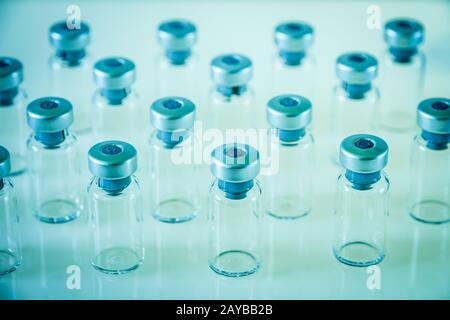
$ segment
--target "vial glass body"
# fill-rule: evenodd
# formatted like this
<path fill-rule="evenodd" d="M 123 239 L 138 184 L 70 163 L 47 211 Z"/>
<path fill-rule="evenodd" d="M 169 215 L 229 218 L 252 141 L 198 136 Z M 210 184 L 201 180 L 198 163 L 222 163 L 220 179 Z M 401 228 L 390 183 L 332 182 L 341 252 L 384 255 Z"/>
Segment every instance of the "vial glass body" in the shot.
<path fill-rule="evenodd" d="M 70 221 L 78 217 L 82 208 L 82 199 L 80 195 L 80 183 L 79 179 L 81 170 L 77 138 L 69 131 L 65 131 L 65 140 L 58 145 L 48 146 L 37 140 L 34 132 L 30 137 L 27 144 L 28 164 L 32 189 L 32 199 L 33 213 L 39 220 L 49 223 L 61 223 Z"/>
<path fill-rule="evenodd" d="M 143 219 L 143 211 L 141 194 L 139 184 L 135 176 L 131 176 L 130 184 L 126 188 L 119 192 L 114 193 L 108 192 L 99 187 L 100 178 L 96 177 L 92 178 L 88 187 L 89 207 L 90 244 L 91 256 L 91 263 L 95 269 L 108 274 L 123 274 L 136 269 L 142 263 L 144 258 L 143 235 L 142 231 Z"/>
<path fill-rule="evenodd" d="M 26 168 L 26 142 L 28 135 L 28 131 L 26 123 L 26 101 L 27 97 L 25 92 L 23 90 L 19 90 L 18 94 L 13 100 L 13 104 L 5 106 L 0 105 L 0 144 L 8 149 L 11 155 L 11 175 L 16 175 L 24 172 Z"/>
<path fill-rule="evenodd" d="M 446 149 L 434 150 L 427 147 L 427 142 L 419 134 L 414 140 L 411 157 L 410 190 L 411 201 L 408 210 L 412 217 L 422 222 L 436 224 L 444 223 L 450 221 L 450 151 L 448 142 Z"/>
<path fill-rule="evenodd" d="M 19 231 L 19 219 L 17 209 L 17 203 L 14 188 L 10 180 L 4 177 L 1 184 L 4 186 L 0 190 L 0 276 L 7 274 L 14 271 L 21 265 L 22 260 Z"/>
<path fill-rule="evenodd" d="M 363 189 L 354 185 L 343 173 L 338 177 L 335 205 L 334 240 L 333 250 L 335 257 L 341 262 L 353 266 L 363 267 L 380 263 L 384 259 L 385 253 L 385 246 L 386 220 L 388 213 L 388 208 L 387 204 L 388 198 L 389 181 L 382 171 L 380 179 L 375 183 Z"/>
<path fill-rule="evenodd" d="M 397 62 L 393 59 L 392 54 L 387 51 L 382 54 L 382 65 L 380 68 L 380 89 L 382 93 L 381 101 L 377 115 L 379 126 L 385 129 L 395 131 L 410 131 L 414 129 L 416 124 L 416 108 L 421 98 L 424 84 L 425 64 L 426 61 L 424 53 L 420 51 L 412 57 L 410 62 L 402 63 Z"/>
<path fill-rule="evenodd" d="M 282 219 L 294 219 L 302 217 L 308 214 L 311 210 L 312 186 L 313 143 L 313 137 L 308 131 L 298 140 L 290 142 L 285 142 L 279 139 L 276 129 L 270 129 L 268 132 L 271 145 L 271 153 L 277 152 L 279 156 L 273 155 L 272 160 L 278 160 L 278 164 L 272 164 L 273 169 L 269 174 L 264 177 L 264 192 L 262 196 L 265 210 L 271 216 Z"/>
<path fill-rule="evenodd" d="M 374 119 L 373 118 L 378 107 L 380 94 L 377 88 L 373 87 L 360 99 L 351 99 L 339 83 L 333 90 L 332 104 L 330 122 L 330 142 L 331 144 L 329 148 L 332 161 L 340 166 L 338 158 L 340 143 L 344 138 L 353 134 L 357 134 L 362 132 L 370 134 L 376 134 Z"/>
<path fill-rule="evenodd" d="M 151 191 L 152 215 L 158 220 L 169 223 L 179 223 L 188 221 L 192 219 L 197 215 L 198 209 L 198 190 L 196 181 L 198 177 L 196 167 L 193 163 L 193 156 L 192 133 L 190 130 L 184 133 L 188 137 L 174 147 L 168 148 L 165 143 L 157 137 L 157 131 L 153 132 L 150 138 L 150 167 Z"/>
<path fill-rule="evenodd" d="M 85 56 L 77 65 L 71 65 L 66 61 L 55 55 L 50 57 L 49 62 L 51 69 L 51 86 L 53 95 L 63 97 L 69 100 L 73 104 L 74 122 L 71 127 L 74 132 L 78 134 L 82 134 L 90 132 L 92 128 L 91 117 L 92 112 L 91 107 L 91 96 L 93 89 L 93 85 L 91 80 L 92 74 L 92 61 L 89 55 Z"/>
<path fill-rule="evenodd" d="M 257 180 L 254 180 L 254 184 L 243 199 L 228 199 L 225 194 L 218 186 L 218 180 L 214 180 L 209 192 L 209 265 L 212 270 L 221 275 L 232 277 L 239 277 L 249 275 L 255 272 L 259 269 L 261 262 L 261 251 L 262 247 L 261 242 L 261 208 L 260 201 L 261 189 Z"/>

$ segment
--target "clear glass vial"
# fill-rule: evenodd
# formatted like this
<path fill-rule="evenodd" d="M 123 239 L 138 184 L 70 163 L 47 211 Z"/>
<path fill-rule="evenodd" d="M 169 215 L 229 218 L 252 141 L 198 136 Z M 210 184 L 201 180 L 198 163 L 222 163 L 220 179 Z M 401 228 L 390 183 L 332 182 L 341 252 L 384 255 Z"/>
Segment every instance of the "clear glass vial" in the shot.
<path fill-rule="evenodd" d="M 308 99 L 301 96 L 289 94 L 274 97 L 267 104 L 267 120 L 271 127 L 268 132 L 271 145 L 270 152 L 277 154 L 271 160 L 279 162 L 271 167 L 277 168 L 264 178 L 264 188 L 263 201 L 266 213 L 276 218 L 283 219 L 296 219 L 307 215 L 311 210 L 312 186 L 312 156 L 313 138 L 307 127 L 311 122 L 312 114 L 312 104 Z"/>
<path fill-rule="evenodd" d="M 105 141 L 95 145 L 89 150 L 88 159 L 89 168 L 93 176 L 88 186 L 91 262 L 95 269 L 108 274 L 124 274 L 137 269 L 144 259 L 143 233 L 142 229 L 143 221 L 143 211 L 140 187 L 137 178 L 133 175 L 137 169 L 137 151 L 132 145 L 121 141 Z"/>
<path fill-rule="evenodd" d="M 210 93 L 205 127 L 219 129 L 226 143 L 240 142 L 245 143 L 245 134 L 241 133 L 234 134 L 228 131 L 230 137 L 226 138 L 227 130 L 246 130 L 250 128 L 257 128 L 257 123 L 255 117 L 254 96 L 253 91 L 248 84 L 252 77 L 252 62 L 248 57 L 238 54 L 226 54 L 215 57 L 212 61 L 210 67 L 210 74 L 215 86 Z"/>
<path fill-rule="evenodd" d="M 180 97 L 167 97 L 156 100 L 150 107 L 150 122 L 155 129 L 150 138 L 150 162 L 151 196 L 153 205 L 152 214 L 159 221 L 170 223 L 179 223 L 188 221 L 196 217 L 198 205 L 196 185 L 197 172 L 196 167 L 192 162 L 193 142 L 192 128 L 195 120 L 195 106 L 190 100 Z"/>
<path fill-rule="evenodd" d="M 12 161 L 10 174 L 15 175 L 23 173 L 26 168 L 26 144 L 27 134 L 25 117 L 26 101 L 26 95 L 21 86 L 23 79 L 23 65 L 19 60 L 9 57 L 0 57 L 0 144 L 4 146 L 9 150 Z"/>
<path fill-rule="evenodd" d="M 389 187 L 389 181 L 382 169 L 386 166 L 388 158 L 388 146 L 384 140 L 376 136 L 365 134 L 357 134 L 348 137 L 343 140 L 340 147 L 340 161 L 344 169 L 338 178 L 335 204 L 334 241 L 333 251 L 336 258 L 342 263 L 353 266 L 364 267 L 380 263 L 385 257 L 386 220 L 388 213 L 387 199 Z"/>
<path fill-rule="evenodd" d="M 408 209 L 411 216 L 415 219 L 422 222 L 434 224 L 438 224 L 445 223 L 450 221 L 450 151 L 449 147 L 450 137 L 450 99 L 442 98 L 431 98 L 421 102 L 417 109 L 417 122 L 422 131 L 414 139 L 411 157 L 410 188 L 411 203 Z"/>
<path fill-rule="evenodd" d="M 331 141 L 330 149 L 332 161 L 339 165 L 339 146 L 341 141 L 347 136 L 361 132 L 374 133 L 374 123 L 373 118 L 379 102 L 379 91 L 371 82 L 377 77 L 378 71 L 378 63 L 375 57 L 369 54 L 361 52 L 350 52 L 339 56 L 336 62 L 336 75 L 340 82 L 333 90 L 330 131 Z"/>
<path fill-rule="evenodd" d="M 74 109 L 74 121 L 72 130 L 78 134 L 88 133 L 91 129 L 91 93 L 92 91 L 90 79 L 92 63 L 87 51 L 87 47 L 90 42 L 90 26 L 84 22 L 80 22 L 79 28 L 72 26 L 68 27 L 67 21 L 59 21 L 50 26 L 49 31 L 49 42 L 54 51 L 50 59 L 52 95 L 64 97 L 73 103 Z"/>
<path fill-rule="evenodd" d="M 27 121 L 30 128 L 34 131 L 28 140 L 27 144 L 28 166 L 30 174 L 30 180 L 32 187 L 32 198 L 33 214 L 40 220 L 47 223 L 62 223 L 71 221 L 78 217 L 82 208 L 82 201 L 80 195 L 80 183 L 79 178 L 81 170 L 79 162 L 79 154 L 77 137 L 69 129 L 73 121 L 72 103 L 62 98 L 56 97 L 44 97 L 32 101 L 27 108 Z"/>
<path fill-rule="evenodd" d="M 10 179 L 6 178 L 10 175 L 10 170 L 11 166 L 10 161 L 10 155 L 6 148 L 0 145 L 0 276 L 13 272 L 20 266 L 22 261 L 19 231 L 19 220 L 17 208 L 17 202 L 14 187 Z"/>
<path fill-rule="evenodd" d="M 382 58 L 382 65 L 380 69 L 380 89 L 382 93 L 382 103 L 380 103 L 379 120 L 379 124 L 382 128 L 393 131 L 412 131 L 415 127 L 415 109 L 422 94 L 425 70 L 425 55 L 418 47 L 423 43 L 425 34 L 424 26 L 419 22 L 413 19 L 407 18 L 397 18 L 387 22 L 384 27 L 384 38 L 388 47 Z"/>
<path fill-rule="evenodd" d="M 310 49 L 314 41 L 314 30 L 312 26 L 306 23 L 297 21 L 289 21 L 278 24 L 275 29 L 274 35 L 274 39 L 277 49 L 277 55 L 273 65 L 274 69 L 272 79 L 273 83 L 272 87 L 274 95 L 280 95 L 286 93 L 300 93 L 310 99 L 314 100 L 315 57 L 311 54 Z"/>
<path fill-rule="evenodd" d="M 230 277 L 240 277 L 252 274 L 260 268 L 261 245 L 261 228 L 260 224 L 261 212 L 260 200 L 261 190 L 258 181 L 254 178 L 258 175 L 260 167 L 258 151 L 249 145 L 239 144 L 226 144 L 213 149 L 210 169 L 215 178 L 210 188 L 209 195 L 209 267 L 218 274 Z"/>

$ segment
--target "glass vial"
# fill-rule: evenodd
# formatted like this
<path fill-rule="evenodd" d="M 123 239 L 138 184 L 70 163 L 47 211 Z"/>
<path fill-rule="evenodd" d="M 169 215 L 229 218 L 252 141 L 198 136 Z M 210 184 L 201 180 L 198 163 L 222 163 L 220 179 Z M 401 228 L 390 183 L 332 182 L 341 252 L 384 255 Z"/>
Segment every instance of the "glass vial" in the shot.
<path fill-rule="evenodd" d="M 132 145 L 121 141 L 105 141 L 95 145 L 89 150 L 88 159 L 89 168 L 93 176 L 88 186 L 90 238 L 91 244 L 91 263 L 95 269 L 108 274 L 124 274 L 137 269 L 144 259 L 143 234 L 142 230 L 143 220 L 143 210 L 141 193 L 138 181 L 134 174 L 137 169 L 137 151 Z"/>
<path fill-rule="evenodd" d="M 255 178 L 258 174 L 260 167 L 258 151 L 249 145 L 239 144 L 227 144 L 215 148 L 212 153 L 211 171 L 215 179 L 210 188 L 209 195 L 209 265 L 212 270 L 218 274 L 230 277 L 240 277 L 252 274 L 260 268 L 261 243 L 261 228 L 260 224 L 261 212 L 260 201 L 261 189 L 258 182 Z"/>
<path fill-rule="evenodd" d="M 150 122 L 155 129 L 150 138 L 150 162 L 151 196 L 153 205 L 152 214 L 159 221 L 170 223 L 179 223 L 188 221 L 196 217 L 198 204 L 196 186 L 197 172 L 196 167 L 192 162 L 193 154 L 193 134 L 192 129 L 195 119 L 195 105 L 189 100 L 179 97 L 167 97 L 156 100 L 150 107 Z"/>
<path fill-rule="evenodd" d="M 377 108 L 379 100 L 379 91 L 371 82 L 377 77 L 378 69 L 378 63 L 375 57 L 369 54 L 361 52 L 351 52 L 339 56 L 336 62 L 336 75 L 340 82 L 333 90 L 330 131 L 331 141 L 330 151 L 332 160 L 335 164 L 339 164 L 339 146 L 341 141 L 347 136 L 361 132 L 374 133 L 374 124 L 373 117 Z"/>
<path fill-rule="evenodd" d="M 28 165 L 32 187 L 32 196 L 33 214 L 40 220 L 47 223 L 63 223 L 73 220 L 78 217 L 82 208 L 82 201 L 80 195 L 80 185 L 79 180 L 80 172 L 78 142 L 76 137 L 69 129 L 73 121 L 72 103 L 62 98 L 56 97 L 44 97 L 32 101 L 27 108 L 27 121 L 29 126 L 33 131 L 27 143 Z"/>
<path fill-rule="evenodd" d="M 22 259 L 19 232 L 19 220 L 17 208 L 17 204 L 14 187 L 10 179 L 6 178 L 10 175 L 10 170 L 11 166 L 10 161 L 10 155 L 6 148 L 0 145 L 0 276 L 10 273 L 16 270 L 21 264 Z"/>
<path fill-rule="evenodd" d="M 450 99 L 440 98 L 433 98 L 422 101 L 417 108 L 417 122 L 422 131 L 414 139 L 411 157 L 410 188 L 410 194 L 412 198 L 411 204 L 408 211 L 413 218 L 424 223 L 438 224 L 445 223 L 450 221 L 450 152 L 449 148 L 450 136 Z"/>
<path fill-rule="evenodd" d="M 269 131 L 270 151 L 275 155 L 271 158 L 277 162 L 275 169 L 264 178 L 264 188 L 263 201 L 266 213 L 276 218 L 283 219 L 296 219 L 307 215 L 311 210 L 312 186 L 312 156 L 313 138 L 307 127 L 311 122 L 312 114 L 312 103 L 300 95 L 278 95 L 270 100 L 267 107 L 267 120 L 271 127 Z"/>
<path fill-rule="evenodd" d="M 412 131 L 415 127 L 415 108 L 418 104 L 422 94 L 425 70 L 425 54 L 418 48 L 424 42 L 424 28 L 422 24 L 414 19 L 404 18 L 397 18 L 387 22 L 384 27 L 384 38 L 388 48 L 382 58 L 382 65 L 380 73 L 380 89 L 382 93 L 382 103 L 380 103 L 379 120 L 379 124 L 382 128 L 393 131 Z"/>
<path fill-rule="evenodd" d="M 386 176 L 381 170 L 386 166 L 388 157 L 388 146 L 384 140 L 376 136 L 365 134 L 358 134 L 347 137 L 343 140 L 340 147 L 340 161 L 344 169 L 338 178 L 337 185 L 335 209 L 335 225 L 333 251 L 336 258 L 342 263 L 353 266 L 364 267 L 380 263 L 385 258 L 385 240 L 386 218 L 388 214 L 387 198 L 389 186 L 389 181 Z"/>
<path fill-rule="evenodd" d="M 274 96 L 286 93 L 300 93 L 314 101 L 315 57 L 311 54 L 310 49 L 314 41 L 314 31 L 311 25 L 303 22 L 289 21 L 277 25 L 274 34 L 274 40 L 278 51 L 273 64 L 273 78 L 272 76 L 273 85 L 272 85 Z"/>
<path fill-rule="evenodd" d="M 74 104 L 74 121 L 72 129 L 76 134 L 81 134 L 88 133 L 91 129 L 91 94 L 92 90 L 90 80 L 92 63 L 86 49 L 90 41 L 90 28 L 88 24 L 80 22 L 79 28 L 69 25 L 65 21 L 59 21 L 50 26 L 49 31 L 49 42 L 54 51 L 50 59 L 52 95 L 64 97 Z"/>
<path fill-rule="evenodd" d="M 9 150 L 11 159 L 11 166 L 10 175 L 17 175 L 23 173 L 26 168 L 26 145 L 27 133 L 25 117 L 26 101 L 26 94 L 20 86 L 23 80 L 23 65 L 19 60 L 9 57 L 0 57 L 0 144 L 4 146 Z"/>

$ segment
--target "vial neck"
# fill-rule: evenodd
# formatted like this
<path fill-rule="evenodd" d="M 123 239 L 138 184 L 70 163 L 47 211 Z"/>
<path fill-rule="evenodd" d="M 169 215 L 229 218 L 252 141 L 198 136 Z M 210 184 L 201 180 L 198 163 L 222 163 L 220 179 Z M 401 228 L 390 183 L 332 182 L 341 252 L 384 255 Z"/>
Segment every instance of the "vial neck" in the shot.
<path fill-rule="evenodd" d="M 218 85 L 217 87 L 217 91 L 226 97 L 230 97 L 233 95 L 239 96 L 246 92 L 247 91 L 247 87 L 246 85 L 236 86 L 231 87 L 227 86 Z"/>
<path fill-rule="evenodd" d="M 158 130 L 156 135 L 159 140 L 163 142 L 164 146 L 168 149 L 172 149 L 173 148 L 177 145 L 184 141 L 188 138 L 189 134 L 188 130 L 178 131 L 166 131 Z"/>
<path fill-rule="evenodd" d="M 381 172 L 365 173 L 360 173 L 354 172 L 350 170 L 346 170 L 345 175 L 348 180 L 352 183 L 352 187 L 357 190 L 366 190 L 370 189 L 373 184 L 380 180 L 381 176 Z"/>
<path fill-rule="evenodd" d="M 5 90 L 0 90 L 0 107 L 5 107 L 12 106 L 14 103 L 14 98 L 18 95 L 19 91 L 19 88 L 17 87 L 14 88 Z"/>
<path fill-rule="evenodd" d="M 304 52 L 291 52 L 283 50 L 279 50 L 279 55 L 283 63 L 288 66 L 296 66 L 300 65 L 303 59 L 306 55 L 306 53 Z"/>
<path fill-rule="evenodd" d="M 109 105 L 113 106 L 117 106 L 122 104 L 123 100 L 128 96 L 130 92 L 130 88 L 125 88 L 121 89 L 101 89 L 101 95 L 107 100 Z"/>
<path fill-rule="evenodd" d="M 79 66 L 86 55 L 86 51 L 85 49 L 75 50 L 58 50 L 60 49 L 56 50 L 56 56 L 66 63 L 68 66 L 73 67 Z"/>
<path fill-rule="evenodd" d="M 99 178 L 98 182 L 98 186 L 103 190 L 108 193 L 112 195 L 115 195 L 120 193 L 130 185 L 131 181 L 131 177 L 125 177 L 127 178 L 117 179 L 111 179 Z"/>
<path fill-rule="evenodd" d="M 439 134 L 433 133 L 423 130 L 421 134 L 422 138 L 426 141 L 426 145 L 428 149 L 435 150 L 444 150 L 448 148 L 448 144 L 450 141 L 450 134 Z"/>
<path fill-rule="evenodd" d="M 244 182 L 239 182 L 237 183 L 233 182 L 229 182 L 221 180 L 218 180 L 218 185 L 219 189 L 223 191 L 225 193 L 225 197 L 232 200 L 240 200 L 245 198 L 247 194 L 248 191 L 251 190 L 254 184 L 254 181 L 252 180 Z"/>
<path fill-rule="evenodd" d="M 290 130 L 276 129 L 276 134 L 280 141 L 283 142 L 290 143 L 295 142 L 299 140 L 304 137 L 305 133 L 305 129 L 303 128 L 304 129 Z"/>
<path fill-rule="evenodd" d="M 347 96 L 351 99 L 355 99 L 355 100 L 364 98 L 366 93 L 371 90 L 372 86 L 371 87 L 371 83 L 363 84 L 351 84 L 346 82 L 342 82 L 342 87 L 347 94 Z"/>
<path fill-rule="evenodd" d="M 64 130 L 63 131 L 55 132 L 36 132 L 35 135 L 35 139 L 42 143 L 43 144 L 48 147 L 52 147 L 56 146 L 60 144 L 64 141 L 67 136 L 67 132 L 68 131 Z"/>
<path fill-rule="evenodd" d="M 165 55 L 169 61 L 172 65 L 184 65 L 187 61 L 188 59 L 191 55 L 191 51 L 190 49 L 186 50 L 172 50 L 168 49 L 165 51 Z"/>
<path fill-rule="evenodd" d="M 418 50 L 416 47 L 412 48 L 399 48 L 391 47 L 390 46 L 389 51 L 394 62 L 401 63 L 407 63 L 411 62 L 412 58 L 417 54 Z"/>

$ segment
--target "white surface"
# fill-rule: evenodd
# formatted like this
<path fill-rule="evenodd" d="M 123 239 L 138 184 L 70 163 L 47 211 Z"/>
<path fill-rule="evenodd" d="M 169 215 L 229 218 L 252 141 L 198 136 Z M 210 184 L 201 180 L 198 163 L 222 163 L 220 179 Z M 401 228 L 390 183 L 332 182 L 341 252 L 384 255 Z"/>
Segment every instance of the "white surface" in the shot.
<path fill-rule="evenodd" d="M 145 227 L 146 260 L 142 267 L 132 274 L 112 278 L 101 275 L 90 266 L 86 253 L 87 240 L 86 213 L 76 222 L 65 225 L 45 225 L 36 221 L 30 214 L 28 199 L 30 193 L 25 175 L 15 179 L 19 198 L 23 244 L 23 266 L 16 272 L 0 279 L 0 298 L 51 299 L 106 298 L 195 298 L 287 298 L 291 299 L 314 298 L 450 298 L 450 251 L 449 226 L 427 226 L 413 221 L 406 213 L 407 194 L 408 156 L 412 135 L 387 136 L 391 151 L 391 160 L 387 170 L 392 183 L 386 259 L 380 266 L 382 280 L 380 290 L 368 290 L 366 283 L 369 276 L 364 269 L 347 267 L 336 261 L 331 251 L 333 193 L 337 171 L 329 161 L 326 148 L 329 107 L 328 100 L 334 80 L 334 62 L 337 55 L 348 50 L 364 50 L 378 55 L 383 47 L 380 31 L 366 29 L 367 7 L 377 2 L 321 2 L 193 2 L 131 2 L 79 1 L 83 18 L 91 24 L 93 39 L 90 51 L 94 59 L 108 55 L 124 55 L 134 59 L 138 68 L 138 89 L 142 97 L 142 108 L 147 107 L 154 98 L 150 89 L 155 82 L 151 69 L 158 50 L 155 39 L 155 28 L 161 20 L 173 17 L 185 17 L 197 22 L 200 36 L 197 48 L 202 67 L 195 79 L 207 94 L 210 84 L 207 67 L 210 60 L 216 54 L 235 51 L 245 53 L 253 59 L 255 68 L 253 85 L 262 111 L 269 96 L 267 73 L 273 48 L 272 29 L 277 22 L 292 18 L 308 21 L 315 26 L 317 40 L 314 47 L 318 63 L 317 100 L 314 109 L 314 133 L 316 140 L 316 161 L 315 194 L 312 214 L 297 222 L 277 222 L 265 216 L 265 237 L 268 254 L 261 269 L 256 275 L 243 279 L 223 279 L 209 270 L 206 257 L 207 239 L 206 217 L 204 213 L 189 224 L 169 225 L 158 223 L 146 212 Z M 17 57 L 24 63 L 26 80 L 24 85 L 32 99 L 49 94 L 46 81 L 48 56 L 47 29 L 52 22 L 65 16 L 66 6 L 73 2 L 0 2 L 0 54 Z M 450 68 L 450 4 L 446 2 L 386 2 L 379 2 L 383 21 L 395 16 L 411 16 L 420 19 L 427 26 L 427 39 L 424 48 L 428 56 L 425 96 L 450 96 L 449 76 Z M 69 290 L 66 286 L 68 265 L 79 265 L 81 270 L 81 290 Z M 89 178 L 86 171 L 83 178 L 86 186 Z M 91 141 L 81 140 L 86 149 Z"/>

